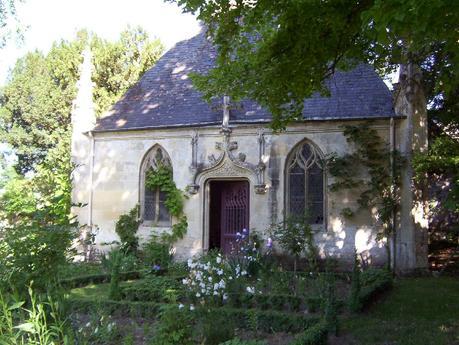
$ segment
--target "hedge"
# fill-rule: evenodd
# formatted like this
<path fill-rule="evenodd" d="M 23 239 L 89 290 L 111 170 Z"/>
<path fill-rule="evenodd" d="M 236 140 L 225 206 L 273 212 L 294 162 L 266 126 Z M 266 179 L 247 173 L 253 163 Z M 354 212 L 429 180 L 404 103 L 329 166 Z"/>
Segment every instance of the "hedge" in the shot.
<path fill-rule="evenodd" d="M 326 322 L 323 320 L 310 327 L 300 334 L 295 337 L 295 339 L 288 345 L 325 345 L 327 342 L 327 334 L 328 334 Z"/>
<path fill-rule="evenodd" d="M 92 284 L 99 284 L 106 283 L 110 282 L 111 275 L 107 273 L 87 275 L 66 279 L 61 280 L 60 283 L 63 288 L 70 289 L 82 287 Z M 141 276 L 141 272 L 137 271 L 130 271 L 128 272 L 124 272 L 120 273 L 120 280 L 122 281 L 139 279 Z"/>
<path fill-rule="evenodd" d="M 385 270 L 370 270 L 362 273 L 361 279 L 366 285 L 362 286 L 359 296 L 359 305 L 361 310 L 367 307 L 371 303 L 382 293 L 386 291 L 392 287 L 393 283 L 393 279 L 390 272 Z"/>

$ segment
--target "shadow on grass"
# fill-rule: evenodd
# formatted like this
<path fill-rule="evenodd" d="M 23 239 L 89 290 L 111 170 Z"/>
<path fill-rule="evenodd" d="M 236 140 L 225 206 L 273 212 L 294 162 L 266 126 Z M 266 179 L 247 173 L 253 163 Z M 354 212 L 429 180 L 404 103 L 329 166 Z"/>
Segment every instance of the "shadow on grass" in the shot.
<path fill-rule="evenodd" d="M 343 337 L 332 341 L 337 344 L 374 345 L 452 345 L 459 345 L 459 279 L 448 277 L 436 278 L 432 277 L 406 278 L 397 281 L 392 292 L 376 303 L 368 311 L 356 316 L 350 316 L 342 321 L 342 329 Z"/>

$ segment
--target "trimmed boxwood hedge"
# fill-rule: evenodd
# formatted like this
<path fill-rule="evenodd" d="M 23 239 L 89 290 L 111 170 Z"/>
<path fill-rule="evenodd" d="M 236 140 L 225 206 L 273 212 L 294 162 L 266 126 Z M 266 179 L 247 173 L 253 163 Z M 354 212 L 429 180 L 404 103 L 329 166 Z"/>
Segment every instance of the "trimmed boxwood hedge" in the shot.
<path fill-rule="evenodd" d="M 326 322 L 323 320 L 310 327 L 300 334 L 295 337 L 295 339 L 288 345 L 325 345 L 327 342 L 327 334 L 328 334 Z"/>
<path fill-rule="evenodd" d="M 73 278 L 65 279 L 61 280 L 60 283 L 63 288 L 70 289 L 82 287 L 92 284 L 99 284 L 106 283 L 110 282 L 111 275 L 107 273 L 99 274 L 86 275 Z M 131 271 L 127 272 L 120 272 L 120 280 L 122 281 L 140 279 L 141 277 L 141 272 L 137 271 Z"/>
<path fill-rule="evenodd" d="M 390 272 L 386 270 L 369 270 L 363 272 L 361 277 L 362 287 L 359 296 L 361 310 L 365 308 L 370 304 L 375 301 L 378 296 L 389 289 L 393 286 L 393 280 L 392 276 Z"/>

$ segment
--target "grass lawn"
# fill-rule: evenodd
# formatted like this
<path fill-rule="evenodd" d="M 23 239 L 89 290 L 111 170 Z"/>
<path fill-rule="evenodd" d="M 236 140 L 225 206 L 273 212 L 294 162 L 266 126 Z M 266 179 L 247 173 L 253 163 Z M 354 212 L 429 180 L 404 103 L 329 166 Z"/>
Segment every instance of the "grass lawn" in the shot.
<path fill-rule="evenodd" d="M 336 344 L 375 345 L 447 345 L 459 345 L 459 279 L 447 277 L 436 278 L 432 277 L 408 278 L 397 280 L 392 291 L 367 311 L 362 314 L 343 319 L 341 328 L 343 336 L 342 341 L 338 337 Z"/>

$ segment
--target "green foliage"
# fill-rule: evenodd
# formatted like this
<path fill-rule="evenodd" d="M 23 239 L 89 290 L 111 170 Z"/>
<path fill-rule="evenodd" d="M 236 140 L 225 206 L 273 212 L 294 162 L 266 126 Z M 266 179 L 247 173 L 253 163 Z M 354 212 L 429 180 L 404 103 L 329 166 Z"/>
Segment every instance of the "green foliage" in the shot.
<path fill-rule="evenodd" d="M 185 308 L 179 309 L 177 305 L 163 306 L 161 313 L 159 324 L 156 331 L 155 336 L 150 344 L 151 345 L 174 345 L 178 344 L 189 345 L 193 345 L 192 336 L 193 327 L 192 324 L 192 318 L 189 311 Z"/>
<path fill-rule="evenodd" d="M 76 95 L 76 82 L 79 77 L 78 69 L 81 62 L 82 40 L 78 40 L 71 42 L 63 41 L 54 45 L 46 56 L 39 52 L 35 51 L 18 60 L 8 83 L 1 92 L 0 105 L 0 131 L 2 138 L 12 146 L 18 158 L 18 171 L 23 172 L 33 170 L 36 164 L 43 162 L 49 149 L 56 147 L 61 139 L 68 133 L 70 126 L 70 115 L 72 102 Z"/>
<path fill-rule="evenodd" d="M 167 269 L 172 262 L 171 247 L 169 243 L 163 241 L 157 236 L 152 236 L 142 247 L 142 254 L 143 260 L 146 265 L 151 267 L 157 264 L 162 269 Z"/>
<path fill-rule="evenodd" d="M 447 135 L 437 137 L 430 145 L 427 153 L 419 153 L 414 157 L 413 164 L 416 174 L 416 179 L 421 182 L 425 182 L 426 179 L 433 174 L 444 176 L 447 180 L 449 178 L 452 182 L 447 195 L 444 205 L 449 212 L 459 212 L 459 141 Z"/>
<path fill-rule="evenodd" d="M 122 249 L 127 253 L 136 253 L 138 248 L 138 238 L 136 234 L 140 224 L 139 213 L 139 206 L 137 205 L 126 214 L 121 215 L 115 225 L 115 230 L 118 235 L 120 239 Z"/>
<path fill-rule="evenodd" d="M 162 191 L 166 193 L 167 197 L 165 204 L 171 215 L 177 218 L 178 220 L 172 227 L 172 234 L 163 233 L 163 240 L 167 243 L 171 244 L 178 240 L 183 238 L 186 233 L 188 226 L 187 219 L 183 212 L 183 200 L 184 196 L 182 192 L 177 188 L 173 179 L 173 176 L 171 168 L 164 165 L 160 165 L 155 170 L 151 169 L 147 171 L 145 184 L 147 189 L 154 190 L 158 188 Z"/>
<path fill-rule="evenodd" d="M 446 99 L 453 99 L 458 86 L 459 49 L 455 32 L 459 18 L 459 4 L 455 1 L 446 5 L 443 0 L 423 1 L 414 0 L 360 1 L 307 1 L 301 0 L 256 2 L 242 1 L 167 0 L 179 4 L 185 12 L 195 13 L 207 26 L 218 51 L 216 68 L 205 75 L 195 77 L 195 83 L 208 99 L 215 96 L 228 95 L 235 99 L 253 99 L 273 113 L 273 127 L 279 129 L 300 116 L 304 99 L 318 91 L 326 93 L 324 81 L 335 69 L 352 67 L 357 61 L 368 62 L 384 72 L 392 71 L 401 63 L 413 62 L 421 66 L 428 76 L 429 95 L 431 100 L 440 94 Z"/>
<path fill-rule="evenodd" d="M 158 39 L 150 40 L 146 31 L 140 27 L 128 28 L 122 32 L 119 39 L 114 42 L 107 41 L 94 35 L 91 41 L 91 48 L 93 55 L 93 62 L 94 68 L 92 79 L 95 84 L 94 97 L 96 114 L 100 115 L 118 100 L 130 87 L 136 83 L 145 72 L 155 64 L 164 51 L 164 47 Z"/>
<path fill-rule="evenodd" d="M 42 298 L 38 296 L 33 292 L 30 286 L 28 290 L 30 303 L 26 306 L 25 301 L 19 301 L 9 294 L 0 294 L 0 343 L 7 345 L 41 345 L 68 344 L 73 344 L 73 336 L 69 329 L 67 321 L 63 316 L 61 304 L 50 297 Z"/>
<path fill-rule="evenodd" d="M 324 322 L 325 320 L 327 330 L 331 333 L 337 335 L 338 331 L 338 314 L 336 298 L 335 291 L 336 286 L 335 285 L 335 278 L 333 273 L 327 273 L 327 284 L 326 299 L 326 303 L 324 315 Z"/>
<path fill-rule="evenodd" d="M 109 299 L 116 300 L 121 300 L 121 292 L 119 284 L 120 282 L 120 273 L 122 258 L 124 254 L 121 249 L 113 249 L 108 255 L 108 261 L 110 265 L 110 280 Z"/>
<path fill-rule="evenodd" d="M 177 279 L 173 278 L 158 276 L 152 276 L 133 283 L 126 287 L 123 287 L 121 292 L 123 300 L 136 301 L 148 301 L 166 303 L 170 300 L 171 295 L 174 294 L 176 299 L 183 297 L 184 293 L 182 284 Z"/>
<path fill-rule="evenodd" d="M 0 257 L 1 287 L 3 291 L 16 290 L 23 294 L 25 289 L 32 280 L 33 280 L 35 289 L 43 291 L 57 283 L 58 274 L 60 267 L 64 266 L 73 253 L 71 246 L 76 234 L 71 228 L 60 226 L 49 226 L 45 227 L 33 226 L 22 226 L 8 229 L 1 233 L 2 239 L 0 246 Z"/>
<path fill-rule="evenodd" d="M 249 340 L 241 340 L 237 338 L 231 340 L 229 340 L 220 344 L 221 345 L 266 345 L 266 343 L 261 341 Z"/>
<path fill-rule="evenodd" d="M 294 258 L 294 272 L 296 272 L 297 261 L 306 250 L 311 270 L 316 270 L 317 249 L 315 247 L 312 229 L 309 223 L 309 219 L 307 215 L 299 216 L 292 215 L 287 217 L 284 221 L 272 226 L 271 231 L 273 238 L 281 247 L 283 249 L 290 253 Z"/>
<path fill-rule="evenodd" d="M 204 309 L 199 311 L 199 319 L 197 328 L 198 330 L 198 337 L 200 340 L 200 344 L 207 345 L 218 345 L 234 337 L 234 322 L 226 318 L 224 314 L 220 313 L 217 309 Z"/>
<path fill-rule="evenodd" d="M 382 231 L 377 235 L 379 240 L 392 236 L 394 231 L 393 216 L 397 213 L 400 202 L 399 190 L 401 179 L 401 169 L 404 162 L 402 158 L 396 151 L 392 152 L 379 136 L 376 130 L 372 128 L 367 124 L 352 126 L 344 126 L 344 134 L 348 142 L 355 146 L 355 152 L 340 156 L 332 155 L 326 160 L 329 173 L 335 178 L 335 182 L 330 186 L 331 191 L 339 191 L 345 189 L 353 189 L 361 193 L 358 199 L 359 209 L 371 212 L 375 209 L 377 213 L 376 219 L 382 226 Z M 354 212 L 349 209 L 345 209 L 345 216 L 351 216 Z"/>
<path fill-rule="evenodd" d="M 327 325 L 325 321 L 321 321 L 307 329 L 295 338 L 289 345 L 327 345 L 327 336 L 328 332 Z"/>
<path fill-rule="evenodd" d="M 361 307 L 360 294 L 361 289 L 360 272 L 360 263 L 358 259 L 357 252 L 354 255 L 354 262 L 351 280 L 351 289 L 349 297 L 349 309 L 353 312 L 360 311 Z"/>

